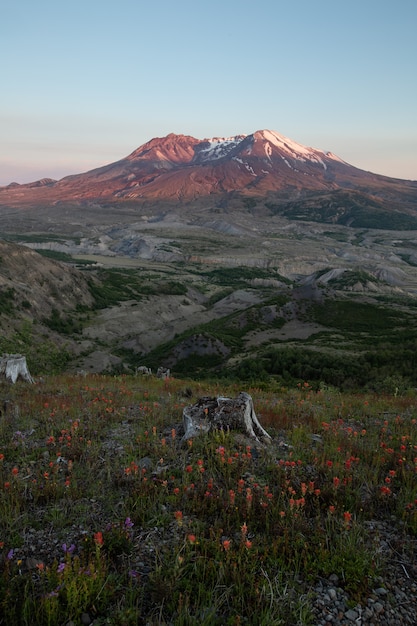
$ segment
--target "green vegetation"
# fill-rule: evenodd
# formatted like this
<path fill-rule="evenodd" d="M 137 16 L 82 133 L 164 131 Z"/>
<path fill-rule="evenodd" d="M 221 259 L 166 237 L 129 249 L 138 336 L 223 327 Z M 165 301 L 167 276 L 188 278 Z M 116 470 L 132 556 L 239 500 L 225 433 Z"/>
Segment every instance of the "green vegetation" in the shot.
<path fill-rule="evenodd" d="M 32 375 L 56 374 L 65 370 L 71 358 L 66 346 L 59 346 L 43 336 L 36 335 L 33 325 L 28 322 L 24 322 L 19 329 L 9 337 L 0 336 L 0 355 L 4 353 L 21 353 L 26 356 L 29 369 Z"/>
<path fill-rule="evenodd" d="M 270 209 L 273 214 L 280 214 L 291 220 L 301 220 L 337 224 L 354 228 L 359 228 L 389 230 L 417 230 L 417 220 L 415 216 L 402 213 L 386 208 L 381 201 L 360 192 L 338 190 L 334 192 L 308 192 L 303 199 L 283 204 L 270 201 L 266 202 L 265 206 Z"/>
<path fill-rule="evenodd" d="M 197 397 L 225 395 L 233 398 L 242 387 L 170 379 L 66 375 L 48 376 L 35 386 L 22 383 L 7 386 L 8 409 L 0 424 L 0 612 L 7 626 L 56 626 L 70 621 L 79 626 L 88 618 L 98 625 L 160 624 L 218 626 L 238 624 L 304 626 L 319 623 L 314 588 L 319 581 L 336 575 L 352 606 L 364 605 L 391 567 L 390 557 L 408 566 L 417 535 L 416 434 L 417 414 L 415 396 L 340 394 L 331 389 L 315 393 L 307 380 L 295 387 L 266 390 L 249 386 L 258 417 L 273 439 L 265 448 L 248 439 L 247 445 L 233 432 L 213 431 L 182 443 L 180 423 L 183 407 Z M 368 529 L 378 523 L 388 525 L 395 540 L 395 557 L 382 548 L 385 538 Z"/>
<path fill-rule="evenodd" d="M 94 298 L 96 303 L 95 308 L 104 308 L 116 305 L 124 301 L 131 300 L 140 301 L 144 296 L 151 295 L 185 295 L 187 292 L 187 287 L 178 281 L 166 278 L 153 277 L 149 275 L 143 275 L 142 270 L 130 269 L 102 269 L 97 274 L 98 281 L 90 281 L 90 291 Z"/>
<path fill-rule="evenodd" d="M 54 260 L 71 264 L 82 265 L 94 265 L 94 261 L 86 260 L 74 259 L 71 255 L 64 252 L 60 252 L 52 250 L 37 249 L 36 252 L 43 256 Z"/>
<path fill-rule="evenodd" d="M 51 329 L 61 334 L 68 335 L 76 334 L 81 332 L 82 328 L 82 324 L 73 316 L 67 315 L 64 319 L 56 309 L 53 309 L 50 317 L 43 320 L 46 325 Z"/>
<path fill-rule="evenodd" d="M 368 332 L 374 334 L 385 333 L 390 336 L 397 327 L 408 327 L 416 324 L 415 320 L 409 315 L 405 313 L 395 311 L 389 308 L 380 306 L 370 303 L 362 302 L 354 299 L 336 300 L 329 299 L 321 304 L 312 303 L 309 309 L 309 315 L 313 321 L 328 327 L 342 330 L 346 333 L 364 333 Z"/>
<path fill-rule="evenodd" d="M 274 270 L 267 270 L 260 268 L 241 266 L 236 267 L 219 268 L 203 273 L 212 283 L 234 288 L 247 287 L 251 280 L 258 278 L 265 279 L 274 279 L 291 286 L 292 281 L 280 275 Z"/>
<path fill-rule="evenodd" d="M 8 315 L 12 314 L 15 308 L 15 292 L 14 288 L 0 288 L 0 314 Z"/>
<path fill-rule="evenodd" d="M 0 233 L 0 238 L 10 242 L 23 243 L 64 243 L 68 240 L 72 242 L 76 245 L 80 244 L 80 237 L 69 237 L 64 235 L 43 233 L 28 234 L 8 233 Z"/>
<path fill-rule="evenodd" d="M 329 285 L 336 289 L 343 289 L 351 287 L 358 283 L 364 285 L 371 283 L 378 284 L 382 282 L 367 272 L 363 270 L 348 270 L 336 278 L 329 281 Z"/>

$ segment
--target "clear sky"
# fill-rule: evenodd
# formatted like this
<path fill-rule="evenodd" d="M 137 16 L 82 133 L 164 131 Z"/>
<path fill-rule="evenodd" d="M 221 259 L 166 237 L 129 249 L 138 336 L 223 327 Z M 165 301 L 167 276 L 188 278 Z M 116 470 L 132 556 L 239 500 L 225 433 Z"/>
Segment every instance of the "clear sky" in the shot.
<path fill-rule="evenodd" d="M 121 159 L 148 140 L 173 132 L 205 138 L 247 134 L 263 129 L 274 130 L 308 146 L 331 151 L 356 167 L 391 176 L 417 180 L 417 0 L 145 0 L 2 0 L 0 14 L 0 185 L 82 172 Z"/>

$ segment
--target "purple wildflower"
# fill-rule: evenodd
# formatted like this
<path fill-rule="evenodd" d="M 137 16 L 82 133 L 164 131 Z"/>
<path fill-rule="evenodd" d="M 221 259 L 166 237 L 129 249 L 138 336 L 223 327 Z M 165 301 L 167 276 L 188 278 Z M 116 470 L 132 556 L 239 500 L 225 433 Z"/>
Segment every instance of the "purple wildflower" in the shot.
<path fill-rule="evenodd" d="M 68 547 L 67 544 L 63 543 L 62 546 L 63 551 L 67 554 L 72 554 L 75 550 L 75 546 L 74 544 L 70 544 L 72 545 Z"/>

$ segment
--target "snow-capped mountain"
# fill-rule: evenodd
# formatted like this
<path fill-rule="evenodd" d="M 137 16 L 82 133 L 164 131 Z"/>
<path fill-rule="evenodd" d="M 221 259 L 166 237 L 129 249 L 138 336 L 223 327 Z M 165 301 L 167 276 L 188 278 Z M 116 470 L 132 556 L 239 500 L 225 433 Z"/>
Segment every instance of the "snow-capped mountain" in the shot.
<path fill-rule="evenodd" d="M 27 185 L 14 184 L 0 188 L 0 206 L 46 206 L 57 203 L 80 204 L 87 202 L 119 204 L 123 202 L 136 203 L 167 201 L 174 203 L 188 203 L 198 200 L 224 198 L 232 196 L 296 201 L 308 194 L 347 190 L 365 194 L 386 207 L 413 213 L 417 211 L 417 182 L 389 178 L 358 169 L 331 153 L 302 145 L 274 131 L 260 130 L 248 135 L 241 135 L 225 138 L 197 139 L 190 136 L 170 134 L 165 137 L 152 139 L 121 160 L 79 175 L 69 176 L 58 181 L 48 180 Z"/>

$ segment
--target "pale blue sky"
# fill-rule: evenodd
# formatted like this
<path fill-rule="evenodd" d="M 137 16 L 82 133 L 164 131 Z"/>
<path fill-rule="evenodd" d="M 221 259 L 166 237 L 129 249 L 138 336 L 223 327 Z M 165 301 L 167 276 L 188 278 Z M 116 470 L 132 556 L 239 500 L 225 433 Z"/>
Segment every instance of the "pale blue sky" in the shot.
<path fill-rule="evenodd" d="M 417 0 L 286 0 L 212 0 L 203 3 L 198 0 L 68 0 L 2 0 L 0 6 L 1 95 L 0 100 L 0 184 L 27 182 L 43 177 L 59 178 L 116 161 L 150 139 L 173 132 L 203 138 L 251 133 L 261 129 L 272 129 L 300 143 L 333 152 L 356 167 L 391 176 L 417 180 Z"/>

